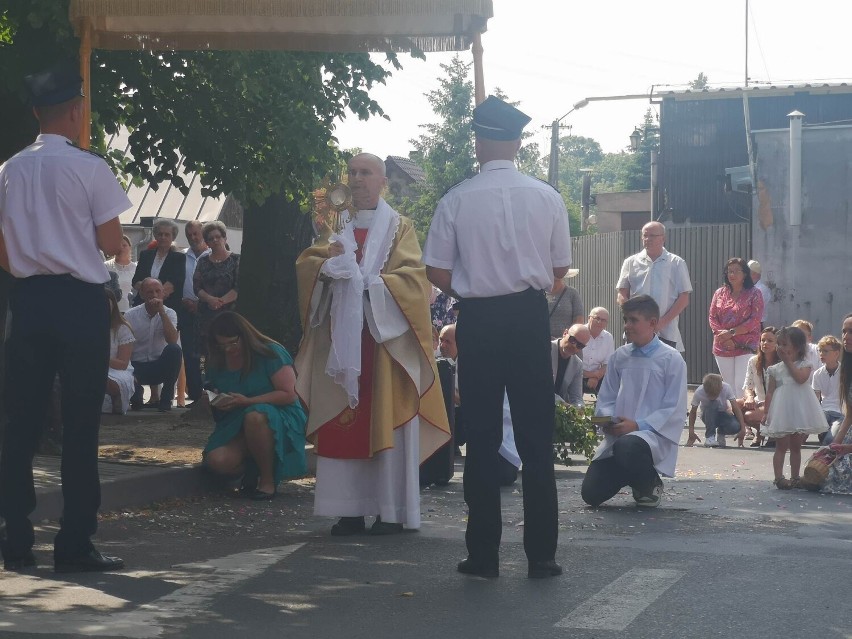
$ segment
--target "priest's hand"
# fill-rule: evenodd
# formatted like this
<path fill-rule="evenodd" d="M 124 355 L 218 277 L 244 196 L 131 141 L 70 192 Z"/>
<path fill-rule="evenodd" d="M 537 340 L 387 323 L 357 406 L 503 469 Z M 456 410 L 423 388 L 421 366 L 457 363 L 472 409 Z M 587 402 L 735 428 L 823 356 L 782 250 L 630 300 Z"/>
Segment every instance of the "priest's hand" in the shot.
<path fill-rule="evenodd" d="M 603 427 L 604 433 L 619 437 L 634 431 L 638 430 L 638 424 L 633 420 L 622 417 L 617 417 L 615 421 L 611 424 Z"/>

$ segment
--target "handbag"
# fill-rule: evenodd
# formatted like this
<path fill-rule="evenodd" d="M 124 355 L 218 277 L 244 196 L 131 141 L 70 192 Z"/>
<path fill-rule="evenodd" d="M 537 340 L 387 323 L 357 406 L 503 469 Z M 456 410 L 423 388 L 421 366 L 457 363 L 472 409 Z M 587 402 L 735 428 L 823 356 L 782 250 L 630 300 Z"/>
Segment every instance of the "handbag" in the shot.
<path fill-rule="evenodd" d="M 838 457 L 837 452 L 825 446 L 813 454 L 806 464 L 801 481 L 801 486 L 806 489 L 813 492 L 818 491 L 828 478 L 829 470 Z"/>

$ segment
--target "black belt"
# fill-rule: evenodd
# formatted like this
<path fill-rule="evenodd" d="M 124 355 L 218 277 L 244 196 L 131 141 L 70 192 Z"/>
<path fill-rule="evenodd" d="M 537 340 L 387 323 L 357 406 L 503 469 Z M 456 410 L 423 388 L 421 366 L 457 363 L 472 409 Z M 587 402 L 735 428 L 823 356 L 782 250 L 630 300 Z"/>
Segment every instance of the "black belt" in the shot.
<path fill-rule="evenodd" d="M 510 300 L 516 298 L 543 296 L 545 295 L 545 291 L 530 287 L 522 291 L 496 296 L 488 297 L 460 298 L 459 301 L 463 303 L 474 302 L 491 302 L 503 300 Z"/>

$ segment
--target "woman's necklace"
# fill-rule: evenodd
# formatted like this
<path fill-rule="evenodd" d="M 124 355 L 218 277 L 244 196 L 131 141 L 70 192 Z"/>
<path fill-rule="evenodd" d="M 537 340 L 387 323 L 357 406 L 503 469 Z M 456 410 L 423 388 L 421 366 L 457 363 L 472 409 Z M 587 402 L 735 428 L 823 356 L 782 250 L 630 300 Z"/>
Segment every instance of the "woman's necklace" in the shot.
<path fill-rule="evenodd" d="M 230 253 L 225 254 L 225 256 L 220 258 L 215 258 L 212 253 L 211 253 L 209 257 L 212 262 L 217 263 L 221 263 L 227 260 L 230 255 Z"/>

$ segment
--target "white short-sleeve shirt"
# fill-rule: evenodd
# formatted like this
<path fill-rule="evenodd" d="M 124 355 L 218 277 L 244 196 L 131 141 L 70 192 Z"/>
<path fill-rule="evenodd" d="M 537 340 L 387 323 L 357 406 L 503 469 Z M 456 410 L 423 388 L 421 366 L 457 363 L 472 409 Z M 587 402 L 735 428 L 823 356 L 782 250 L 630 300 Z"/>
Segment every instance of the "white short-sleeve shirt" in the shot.
<path fill-rule="evenodd" d="M 438 203 L 424 248 L 423 262 L 428 266 L 452 271 L 452 288 L 463 298 L 474 298 L 500 296 L 523 291 L 531 287 L 538 290 L 550 290 L 554 282 L 553 268 L 570 266 L 572 260 L 568 216 L 561 197 L 550 185 L 520 173 L 510 160 L 494 160 L 483 165 L 480 174 L 454 187 Z"/>
<path fill-rule="evenodd" d="M 49 274 L 69 274 L 84 282 L 103 283 L 110 279 L 97 245 L 96 227 L 117 217 L 132 204 L 104 160 L 98 156 L 75 147 L 62 135 L 40 134 L 34 143 L 11 158 L 0 167 L 0 224 L 5 240 L 12 275 L 18 278 Z"/>
<path fill-rule="evenodd" d="M 656 260 L 652 260 L 644 249 L 638 253 L 626 258 L 623 263 L 616 289 L 629 288 L 630 298 L 643 293 L 650 296 L 658 303 L 661 315 L 666 314 L 681 293 L 693 291 L 686 262 L 680 257 L 663 249 L 662 253 Z M 685 351 L 679 328 L 677 316 L 673 321 L 658 333 L 664 339 L 675 342 L 679 351 Z"/>
<path fill-rule="evenodd" d="M 812 379 L 812 387 L 815 391 L 819 391 L 821 396 L 821 407 L 823 411 L 833 411 L 838 413 L 842 413 L 840 399 L 840 366 L 831 374 L 829 374 L 824 364 L 813 372 Z"/>
<path fill-rule="evenodd" d="M 167 344 L 162 321 L 160 315 L 149 316 L 144 303 L 130 309 L 124 314 L 124 318 L 130 326 L 136 339 L 131 360 L 139 362 L 147 362 L 154 361 L 160 358 Z M 177 313 L 169 307 L 164 307 L 165 311 L 173 326 L 177 326 Z"/>
<path fill-rule="evenodd" d="M 597 337 L 590 338 L 582 352 L 583 369 L 586 371 L 595 371 L 606 365 L 609 358 L 614 352 L 614 340 L 612 335 L 604 328 Z"/>

